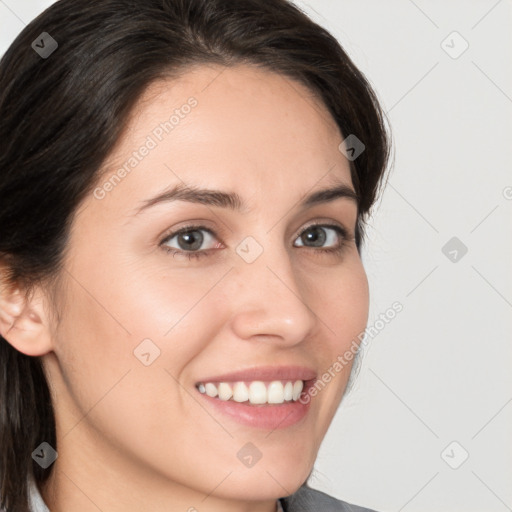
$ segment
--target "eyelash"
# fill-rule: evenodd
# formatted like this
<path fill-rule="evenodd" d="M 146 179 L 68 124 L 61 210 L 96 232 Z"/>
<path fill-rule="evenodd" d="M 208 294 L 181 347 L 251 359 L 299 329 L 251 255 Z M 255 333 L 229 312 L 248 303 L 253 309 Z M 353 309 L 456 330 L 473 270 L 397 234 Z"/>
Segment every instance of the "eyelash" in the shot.
<path fill-rule="evenodd" d="M 166 252 L 175 256 L 178 254 L 186 256 L 189 260 L 196 259 L 209 255 L 211 251 L 215 251 L 216 249 L 197 251 L 184 251 L 165 246 L 164 243 L 181 234 L 196 231 L 204 230 L 217 239 L 215 232 L 205 226 L 199 225 L 187 225 L 174 232 L 167 234 L 160 244 Z M 298 233 L 297 237 L 299 237 L 312 228 L 317 227 L 321 227 L 330 228 L 336 231 L 341 237 L 340 243 L 336 246 L 324 249 L 320 248 L 315 251 L 315 247 L 300 246 L 313 249 L 315 253 L 328 254 L 341 254 L 353 239 L 344 227 L 334 224 L 318 222 L 308 225 L 305 229 Z"/>

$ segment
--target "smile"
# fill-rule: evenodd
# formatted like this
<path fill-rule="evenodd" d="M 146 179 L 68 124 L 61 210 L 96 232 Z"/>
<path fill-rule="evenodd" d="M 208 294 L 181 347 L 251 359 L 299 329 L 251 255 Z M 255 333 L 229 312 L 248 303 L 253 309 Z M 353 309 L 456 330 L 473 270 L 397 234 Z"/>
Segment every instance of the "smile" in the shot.
<path fill-rule="evenodd" d="M 294 402 L 298 400 L 304 388 L 304 381 L 300 380 L 290 381 L 284 381 L 276 380 L 268 382 L 256 380 L 255 381 L 247 382 L 242 381 L 234 383 L 220 382 L 221 383 L 201 382 L 196 386 L 199 392 L 212 398 L 216 398 L 222 401 L 232 401 L 240 403 L 247 402 L 254 405 L 269 404 L 282 404 L 286 402 Z"/>

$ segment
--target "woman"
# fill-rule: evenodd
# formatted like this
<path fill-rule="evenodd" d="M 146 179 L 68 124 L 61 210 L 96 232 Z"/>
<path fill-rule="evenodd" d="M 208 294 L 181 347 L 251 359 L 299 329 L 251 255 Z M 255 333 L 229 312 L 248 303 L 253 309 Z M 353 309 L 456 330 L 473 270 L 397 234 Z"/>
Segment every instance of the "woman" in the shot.
<path fill-rule="evenodd" d="M 365 328 L 368 316 L 368 285 L 360 257 L 365 220 L 375 200 L 388 162 L 389 144 L 382 111 L 369 84 L 332 36 L 286 0 L 60 0 L 24 29 L 0 62 L 0 335 L 0 387 L 1 505 L 7 510 L 239 511 L 368 510 L 336 500 L 306 486 L 318 449 L 346 389 L 354 360 L 334 364 Z"/>

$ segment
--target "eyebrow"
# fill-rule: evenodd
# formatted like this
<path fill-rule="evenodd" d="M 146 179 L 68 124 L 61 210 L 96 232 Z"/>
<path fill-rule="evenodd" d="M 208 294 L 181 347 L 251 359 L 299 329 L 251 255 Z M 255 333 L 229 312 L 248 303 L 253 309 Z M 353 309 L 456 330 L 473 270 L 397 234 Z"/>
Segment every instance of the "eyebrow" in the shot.
<path fill-rule="evenodd" d="M 247 206 L 239 195 L 235 192 L 227 192 L 219 190 L 201 188 L 183 184 L 179 184 L 163 192 L 155 197 L 145 200 L 142 205 L 135 211 L 134 215 L 137 215 L 143 211 L 155 205 L 166 202 L 179 201 L 183 201 L 230 209 L 234 211 L 243 212 L 247 212 Z M 345 184 L 339 184 L 337 186 L 316 191 L 302 197 L 299 206 L 302 209 L 323 203 L 331 202 L 340 198 L 346 198 L 358 204 L 358 196 L 352 188 Z"/>

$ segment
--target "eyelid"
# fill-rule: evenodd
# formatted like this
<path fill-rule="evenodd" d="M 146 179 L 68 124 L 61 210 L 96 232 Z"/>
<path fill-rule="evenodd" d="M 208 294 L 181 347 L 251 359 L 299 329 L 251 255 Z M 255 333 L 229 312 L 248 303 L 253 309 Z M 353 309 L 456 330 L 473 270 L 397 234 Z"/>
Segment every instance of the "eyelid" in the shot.
<path fill-rule="evenodd" d="M 165 229 L 157 238 L 160 242 L 164 241 L 170 237 L 178 234 L 182 232 L 185 232 L 200 228 L 203 229 L 213 235 L 219 234 L 223 230 L 214 226 L 212 222 L 205 219 L 198 219 L 196 220 L 185 221 L 182 225 L 178 225 L 178 227 L 174 227 Z M 209 224 L 212 224 L 210 228 Z"/>
<path fill-rule="evenodd" d="M 160 241 L 159 245 L 162 245 L 169 240 L 176 237 L 182 233 L 186 233 L 192 231 L 205 231 L 209 233 L 212 237 L 218 240 L 219 239 L 218 232 L 212 228 L 204 225 L 204 221 L 197 221 L 197 223 L 192 222 L 178 228 L 174 228 L 167 230 L 159 237 Z M 194 252 L 204 252 L 212 249 L 202 249 L 204 250 Z"/>
<path fill-rule="evenodd" d="M 318 219 L 311 222 L 300 228 L 294 235 L 294 239 L 299 236 L 305 231 L 312 227 L 318 226 L 323 227 L 335 229 L 344 238 L 348 241 L 355 239 L 355 238 L 351 231 L 342 223 L 338 221 L 329 220 L 325 219 Z"/>

